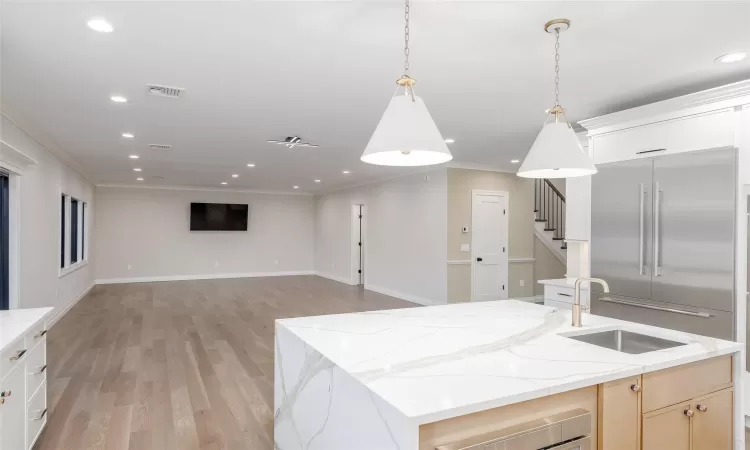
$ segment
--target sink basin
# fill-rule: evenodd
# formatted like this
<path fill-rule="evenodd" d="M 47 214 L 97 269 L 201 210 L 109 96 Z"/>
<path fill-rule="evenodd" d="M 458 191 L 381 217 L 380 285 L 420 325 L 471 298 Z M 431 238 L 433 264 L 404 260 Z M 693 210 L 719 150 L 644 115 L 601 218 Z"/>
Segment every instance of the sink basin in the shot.
<path fill-rule="evenodd" d="M 565 337 L 621 352 L 632 354 L 638 354 L 686 345 L 685 343 L 665 339 L 618 329 Z"/>

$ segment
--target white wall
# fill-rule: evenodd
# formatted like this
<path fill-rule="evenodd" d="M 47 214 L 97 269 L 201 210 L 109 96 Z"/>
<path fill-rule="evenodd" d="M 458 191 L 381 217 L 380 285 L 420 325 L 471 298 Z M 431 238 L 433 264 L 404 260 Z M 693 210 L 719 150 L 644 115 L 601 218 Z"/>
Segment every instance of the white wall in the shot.
<path fill-rule="evenodd" d="M 366 229 L 365 254 L 365 287 L 394 296 L 422 303 L 447 303 L 447 178 L 445 168 L 434 171 L 407 176 L 318 197 L 316 203 L 315 248 L 315 269 L 319 274 L 345 282 L 351 281 L 351 204 L 364 204 Z"/>
<path fill-rule="evenodd" d="M 94 279 L 94 251 L 89 251 L 89 263 L 59 278 L 59 237 L 60 233 L 59 214 L 61 191 L 89 203 L 89 217 L 93 218 L 96 209 L 93 192 L 93 185 L 6 117 L 1 115 L 2 125 L 2 140 L 38 162 L 24 170 L 22 175 L 18 176 L 20 192 L 20 210 L 19 263 L 18 308 L 29 308 L 49 306 L 58 308 L 58 313 L 75 301 L 92 286 Z M 95 220 L 90 220 L 88 224 L 89 232 L 89 245 L 93 245 L 92 235 L 95 229 Z"/>
<path fill-rule="evenodd" d="M 223 191 L 96 187 L 96 200 L 97 280 L 107 282 L 155 279 L 178 279 L 243 275 L 309 273 L 313 271 L 314 200 L 313 196 L 250 193 Z M 189 232 L 189 206 L 191 202 L 226 203 L 249 203 L 248 232 Z"/>

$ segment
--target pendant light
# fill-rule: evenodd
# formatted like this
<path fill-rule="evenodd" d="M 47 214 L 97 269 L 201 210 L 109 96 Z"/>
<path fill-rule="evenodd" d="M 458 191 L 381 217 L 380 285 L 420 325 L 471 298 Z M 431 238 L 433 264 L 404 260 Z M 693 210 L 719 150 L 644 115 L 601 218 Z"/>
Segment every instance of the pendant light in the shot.
<path fill-rule="evenodd" d="M 559 102 L 559 34 L 570 27 L 570 21 L 566 19 L 556 19 L 546 23 L 544 28 L 547 33 L 554 33 L 556 38 L 555 51 L 555 104 L 549 111 L 541 131 L 534 142 L 518 172 L 518 176 L 528 178 L 566 178 L 590 175 L 598 172 L 589 156 L 582 149 L 575 133 L 565 117 L 564 110 Z M 554 120 L 550 122 L 550 116 L 554 116 Z"/>
<path fill-rule="evenodd" d="M 421 98 L 415 95 L 414 88 L 415 80 L 409 76 L 409 0 L 405 0 L 404 73 L 397 81 L 398 86 L 362 155 L 361 160 L 370 164 L 390 166 L 423 166 L 443 163 L 451 160 L 452 156 L 445 142 Z M 402 87 L 404 91 L 403 95 L 398 94 Z"/>

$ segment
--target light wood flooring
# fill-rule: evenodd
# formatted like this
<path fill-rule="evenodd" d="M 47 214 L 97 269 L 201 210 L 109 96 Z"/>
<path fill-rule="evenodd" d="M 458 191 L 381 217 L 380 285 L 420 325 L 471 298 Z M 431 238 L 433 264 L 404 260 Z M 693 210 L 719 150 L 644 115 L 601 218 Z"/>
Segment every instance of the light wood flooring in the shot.
<path fill-rule="evenodd" d="M 407 302 L 318 277 L 286 277 L 172 282 L 97 286 L 65 315 L 48 333 L 48 357 L 49 423 L 34 449 L 41 450 L 131 449 L 136 450 L 273 449 L 273 422 L 274 320 L 280 318 L 415 306 Z"/>

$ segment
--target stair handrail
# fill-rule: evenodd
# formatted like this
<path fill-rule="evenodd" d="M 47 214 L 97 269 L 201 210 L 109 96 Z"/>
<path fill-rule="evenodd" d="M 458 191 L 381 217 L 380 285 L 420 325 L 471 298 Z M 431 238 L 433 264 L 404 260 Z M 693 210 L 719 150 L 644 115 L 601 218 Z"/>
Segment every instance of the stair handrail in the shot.
<path fill-rule="evenodd" d="M 544 181 L 557 195 L 557 196 L 561 198 L 562 202 L 565 202 L 565 196 L 549 181 L 550 180 L 545 178 Z"/>

